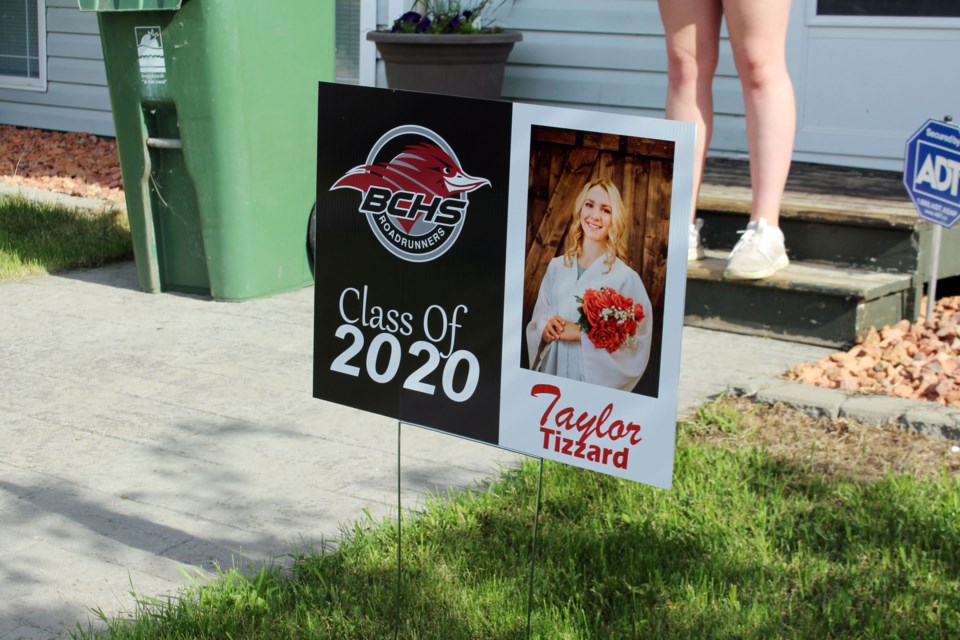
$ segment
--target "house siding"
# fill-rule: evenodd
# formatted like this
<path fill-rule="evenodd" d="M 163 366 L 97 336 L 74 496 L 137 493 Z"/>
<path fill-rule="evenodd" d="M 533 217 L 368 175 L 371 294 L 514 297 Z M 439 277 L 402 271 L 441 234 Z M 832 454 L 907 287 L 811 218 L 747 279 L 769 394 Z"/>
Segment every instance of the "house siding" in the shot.
<path fill-rule="evenodd" d="M 513 49 L 505 74 L 502 97 L 512 100 L 552 106 L 623 113 L 651 117 L 663 117 L 667 82 L 664 36 L 657 0 L 507 0 L 495 17 L 496 25 L 523 31 L 523 40 Z M 711 153 L 736 157 L 746 155 L 746 146 L 743 99 L 725 32 L 714 86 L 715 114 Z M 380 2 L 377 23 L 386 25 L 396 16 L 388 14 L 389 3 Z M 375 80 L 377 86 L 387 86 L 382 61 L 378 61 Z"/>
<path fill-rule="evenodd" d="M 667 82 L 664 37 L 656 0 L 506 0 L 495 17 L 498 25 L 523 31 L 523 41 L 517 44 L 507 66 L 503 90 L 504 98 L 522 102 L 663 118 Z M 905 138 L 915 128 L 911 112 L 895 106 L 918 95 L 917 91 L 901 91 L 890 97 L 888 85 L 881 83 L 871 92 L 861 83 L 848 84 L 845 79 L 857 74 L 836 72 L 848 97 L 842 102 L 854 122 L 837 117 L 824 124 L 819 117 L 836 93 L 823 70 L 809 70 L 809 42 L 836 44 L 828 64 L 855 66 L 857 49 L 869 32 L 861 29 L 818 28 L 817 40 L 807 42 L 811 18 L 803 5 L 813 6 L 814 0 L 795 0 L 791 22 L 803 36 L 788 40 L 788 57 L 798 94 L 799 124 L 794 159 L 872 168 L 898 169 L 902 163 L 900 137 Z M 110 135 L 114 132 L 96 15 L 79 11 L 75 0 L 46 0 L 47 40 L 47 91 L 0 89 L 0 123 Z M 710 151 L 714 156 L 743 157 L 747 153 L 743 100 L 729 45 L 724 36 L 714 88 L 715 121 Z M 936 53 L 935 42 L 947 41 L 951 47 L 960 35 L 955 22 L 924 31 L 917 47 Z M 361 0 L 361 6 L 376 10 L 375 23 L 387 24 L 410 4 L 400 0 Z M 361 82 L 386 86 L 382 61 L 362 67 Z M 936 115 L 950 112 L 955 89 L 940 91 Z M 899 42 L 903 32 L 887 29 L 870 36 Z M 373 57 L 373 45 L 360 35 L 361 58 Z M 929 68 L 921 78 L 932 77 Z M 910 76 L 917 85 L 918 73 Z"/>
<path fill-rule="evenodd" d="M 652 117 L 663 117 L 667 83 L 664 35 L 656 0 L 594 0 L 588 3 L 577 0 L 515 0 L 510 10 L 505 6 L 498 21 L 502 26 L 523 31 L 523 41 L 517 44 L 505 74 L 503 96 L 509 99 L 553 106 L 606 111 Z M 711 153 L 738 156 L 746 153 L 743 99 L 729 46 L 724 38 L 714 88 L 715 123 Z"/>
<path fill-rule="evenodd" d="M 87 132 L 102 135 L 115 135 L 96 14 L 79 11 L 77 0 L 46 0 L 47 54 L 47 91 L 0 89 L 0 123 L 54 130 Z"/>

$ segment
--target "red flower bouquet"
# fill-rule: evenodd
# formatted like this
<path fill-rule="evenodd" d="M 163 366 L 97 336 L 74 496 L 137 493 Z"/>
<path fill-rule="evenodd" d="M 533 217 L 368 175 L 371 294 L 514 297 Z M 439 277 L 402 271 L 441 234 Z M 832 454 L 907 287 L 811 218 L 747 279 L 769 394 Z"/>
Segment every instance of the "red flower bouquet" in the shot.
<path fill-rule="evenodd" d="M 637 342 L 636 333 L 645 316 L 642 305 L 634 303 L 632 298 L 623 296 L 611 288 L 603 287 L 598 290 L 588 288 L 581 299 L 578 295 L 576 299 L 580 304 L 580 317 L 577 323 L 585 332 L 595 347 L 613 353 L 625 345 L 633 347 Z"/>

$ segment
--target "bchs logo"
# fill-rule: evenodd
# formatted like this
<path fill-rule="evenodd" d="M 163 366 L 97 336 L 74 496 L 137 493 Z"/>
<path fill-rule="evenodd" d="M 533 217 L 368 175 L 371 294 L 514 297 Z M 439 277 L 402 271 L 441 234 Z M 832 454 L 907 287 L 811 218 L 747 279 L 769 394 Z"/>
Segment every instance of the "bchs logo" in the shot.
<path fill-rule="evenodd" d="M 353 168 L 335 182 L 331 189 L 350 188 L 360 191 L 363 197 L 359 210 L 366 215 L 374 234 L 387 250 L 401 259 L 412 262 L 425 262 L 438 258 L 453 246 L 461 231 L 468 208 L 467 194 L 481 187 L 490 185 L 489 180 L 468 175 L 461 167 L 452 148 L 435 132 L 417 125 L 405 125 L 389 131 L 377 141 L 369 153 L 365 164 Z M 413 139 L 404 145 L 403 137 Z"/>

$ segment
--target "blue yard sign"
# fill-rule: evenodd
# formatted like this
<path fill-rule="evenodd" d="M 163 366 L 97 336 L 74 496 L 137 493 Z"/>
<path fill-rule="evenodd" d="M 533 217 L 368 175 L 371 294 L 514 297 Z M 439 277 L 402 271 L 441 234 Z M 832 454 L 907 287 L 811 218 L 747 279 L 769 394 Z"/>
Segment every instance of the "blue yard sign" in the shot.
<path fill-rule="evenodd" d="M 904 184 L 921 218 L 948 228 L 953 226 L 960 217 L 960 128 L 953 124 L 930 119 L 907 140 L 904 170 Z"/>

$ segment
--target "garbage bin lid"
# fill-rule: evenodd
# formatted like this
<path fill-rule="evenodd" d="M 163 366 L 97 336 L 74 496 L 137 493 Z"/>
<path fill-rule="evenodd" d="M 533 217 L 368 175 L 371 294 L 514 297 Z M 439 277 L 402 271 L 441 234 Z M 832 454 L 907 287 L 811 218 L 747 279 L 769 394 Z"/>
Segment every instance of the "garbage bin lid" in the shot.
<path fill-rule="evenodd" d="M 131 11 L 178 10 L 181 6 L 183 0 L 78 0 L 80 11 L 112 12 L 123 11 Z"/>

